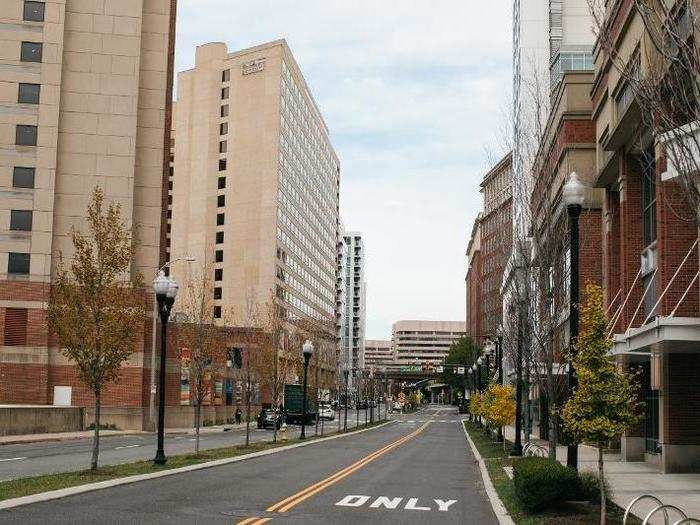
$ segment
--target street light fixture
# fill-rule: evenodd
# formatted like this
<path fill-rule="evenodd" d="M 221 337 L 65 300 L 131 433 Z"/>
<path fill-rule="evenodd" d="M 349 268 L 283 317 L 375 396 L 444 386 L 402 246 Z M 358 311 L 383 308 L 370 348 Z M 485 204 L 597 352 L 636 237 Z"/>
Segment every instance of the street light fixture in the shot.
<path fill-rule="evenodd" d="M 304 361 L 303 391 L 302 408 L 302 418 L 300 439 L 302 440 L 306 438 L 305 434 L 305 430 L 307 415 L 307 383 L 308 367 L 310 359 L 314 351 L 314 347 L 311 341 L 307 340 L 302 347 L 302 353 Z"/>
<path fill-rule="evenodd" d="M 167 460 L 164 451 L 164 428 L 165 406 L 165 394 L 167 334 L 167 325 L 170 315 L 179 287 L 177 283 L 170 278 L 165 276 L 165 272 L 161 269 L 153 282 L 153 287 L 155 292 L 161 323 L 161 345 L 159 379 L 159 406 L 158 421 L 157 452 L 153 463 L 160 465 L 165 464 Z"/>
<path fill-rule="evenodd" d="M 569 329 L 569 350 L 568 383 L 570 397 L 577 383 L 573 362 L 573 358 L 575 354 L 579 330 L 579 219 L 585 199 L 586 187 L 579 179 L 576 173 L 572 172 L 563 187 L 563 199 L 566 205 L 570 224 L 570 266 Z M 576 470 L 578 465 L 578 445 L 574 443 L 567 446 L 567 466 Z"/>
<path fill-rule="evenodd" d="M 344 432 L 347 432 L 347 426 L 348 404 L 348 385 L 350 370 L 349 364 L 345 362 L 343 369 L 343 373 L 345 382 L 345 386 L 344 421 Z"/>

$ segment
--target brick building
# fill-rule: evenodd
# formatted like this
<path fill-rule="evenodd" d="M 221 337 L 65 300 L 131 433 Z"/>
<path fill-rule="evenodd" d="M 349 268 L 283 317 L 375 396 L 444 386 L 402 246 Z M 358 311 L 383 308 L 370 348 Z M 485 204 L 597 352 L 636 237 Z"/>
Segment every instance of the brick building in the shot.
<path fill-rule="evenodd" d="M 109 201 L 119 201 L 126 224 L 139 224 L 139 238 L 133 268 L 150 280 L 164 257 L 162 214 L 168 187 L 164 186 L 165 143 L 169 142 L 170 97 L 173 71 L 175 0 L 77 2 L 73 0 L 35 2 L 4 0 L 0 5 L 0 66 L 4 72 L 0 81 L 0 101 L 5 111 L 0 126 L 0 184 L 3 188 L 0 251 L 0 334 L 0 403 L 23 404 L 55 404 L 59 392 L 63 403 L 90 407 L 94 398 L 76 378 L 74 366 L 66 359 L 47 334 L 45 307 L 58 253 L 71 257 L 70 227 L 85 227 L 85 210 L 94 186 L 102 186 Z M 103 396 L 105 421 L 117 413 L 130 416 L 139 429 L 145 424 L 150 378 L 151 322 L 142 327 L 142 340 L 123 368 L 120 380 L 109 386 Z M 169 382 L 179 382 L 179 373 L 169 371 Z"/>
<path fill-rule="evenodd" d="M 480 213 L 475 220 L 473 226 L 466 253 L 467 257 L 467 272 L 465 280 L 466 288 L 466 331 L 468 336 L 476 338 L 483 333 L 483 290 L 481 252 L 480 248 L 481 242 L 481 232 L 480 225 L 482 214 Z"/>
<path fill-rule="evenodd" d="M 696 211 L 688 203 L 676 172 L 667 165 L 663 137 L 655 137 L 635 96 L 634 86 L 620 72 L 628 67 L 645 74 L 648 57 L 655 51 L 632 0 L 618 0 L 607 5 L 609 41 L 617 56 L 611 60 L 607 41 L 599 41 L 595 49 L 595 81 L 591 92 L 597 152 L 596 187 L 604 189 L 603 218 L 603 277 L 614 345 L 613 352 L 620 365 L 640 371 L 643 389 L 644 421 L 622 439 L 622 454 L 626 460 L 645 460 L 658 466 L 664 472 L 700 471 L 700 310 L 697 278 L 698 264 Z"/>

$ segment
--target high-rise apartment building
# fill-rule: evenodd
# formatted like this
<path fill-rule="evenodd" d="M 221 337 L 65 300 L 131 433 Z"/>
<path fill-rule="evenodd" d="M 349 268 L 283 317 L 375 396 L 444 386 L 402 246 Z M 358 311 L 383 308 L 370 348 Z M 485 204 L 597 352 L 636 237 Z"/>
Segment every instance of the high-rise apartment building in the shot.
<path fill-rule="evenodd" d="M 2 298 L 3 341 L 0 356 L 0 403 L 51 404 L 58 401 L 53 392 L 62 392 L 61 403 L 90 406 L 95 402 L 89 390 L 76 378 L 75 367 L 48 338 L 45 306 L 58 254 L 72 256 L 71 227 L 85 230 L 86 208 L 95 185 L 102 187 L 108 201 L 120 202 L 125 223 L 138 226 L 138 241 L 132 272 L 140 272 L 147 281 L 153 278 L 161 257 L 161 221 L 165 152 L 174 41 L 175 0 L 146 0 L 142 2 L 57 0 L 45 1 L 3 0 L 0 4 L 0 102 L 0 184 L 3 188 L 0 251 L 0 287 Z M 103 398 L 103 418 L 109 422 L 112 406 L 137 414 L 148 403 L 150 336 L 146 335 L 136 352 L 124 366 L 117 387 L 107 389 Z"/>
<path fill-rule="evenodd" d="M 330 141 L 328 129 L 286 41 L 280 40 L 230 53 L 224 43 L 211 43 L 197 47 L 194 69 L 179 73 L 176 116 L 170 257 L 194 256 L 199 266 L 211 273 L 214 317 L 246 323 L 247 304 L 263 305 L 274 298 L 290 320 L 310 318 L 329 327 L 329 337 L 335 345 L 339 181 L 339 162 Z"/>
<path fill-rule="evenodd" d="M 375 369 L 380 370 L 384 368 L 392 368 L 394 364 L 394 353 L 392 343 L 390 340 L 371 340 L 367 339 L 364 344 L 364 358 L 365 368 L 370 369 Z"/>
<path fill-rule="evenodd" d="M 452 344 L 466 335 L 466 326 L 464 322 L 446 321 L 404 320 L 395 322 L 392 326 L 392 342 L 396 365 L 402 368 L 421 368 L 427 366 L 432 366 L 442 363 Z"/>
<path fill-rule="evenodd" d="M 344 275 L 344 284 L 346 292 L 345 303 L 344 324 L 341 330 L 341 359 L 353 369 L 365 369 L 364 356 L 366 285 L 364 278 L 364 248 L 361 233 L 357 232 L 345 232 L 343 236 L 343 245 L 342 250 L 345 254 Z"/>

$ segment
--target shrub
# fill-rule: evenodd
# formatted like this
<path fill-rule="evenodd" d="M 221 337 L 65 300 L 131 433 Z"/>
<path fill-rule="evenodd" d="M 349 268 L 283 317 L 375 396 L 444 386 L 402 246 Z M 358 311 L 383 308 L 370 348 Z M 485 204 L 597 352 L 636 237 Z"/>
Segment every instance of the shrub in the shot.
<path fill-rule="evenodd" d="M 550 458 L 534 457 L 526 457 L 514 463 L 514 483 L 516 496 L 525 510 L 529 512 L 537 512 L 558 503 L 571 499 L 575 499 L 579 492 L 580 486 L 577 472 L 565 466 Z"/>
<path fill-rule="evenodd" d="M 578 495 L 575 499 L 592 503 L 599 504 L 600 502 L 599 477 L 593 472 L 584 472 L 579 474 L 579 488 Z M 604 482 L 604 489 L 606 496 L 610 496 L 610 489 L 606 479 Z"/>

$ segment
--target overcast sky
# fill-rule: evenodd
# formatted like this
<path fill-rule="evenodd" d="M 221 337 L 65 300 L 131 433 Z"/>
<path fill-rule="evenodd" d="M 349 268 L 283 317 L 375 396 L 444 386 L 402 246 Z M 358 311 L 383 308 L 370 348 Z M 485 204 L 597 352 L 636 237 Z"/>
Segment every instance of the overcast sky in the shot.
<path fill-rule="evenodd" d="M 194 46 L 211 41 L 225 41 L 232 51 L 285 37 L 329 126 L 332 142 L 341 162 L 341 215 L 347 229 L 362 231 L 366 250 L 367 310 L 366 338 L 390 338 L 392 322 L 404 319 L 465 320 L 465 251 L 471 226 L 482 202 L 477 188 L 488 162 L 483 148 L 494 143 L 511 90 L 511 0 L 435 0 L 179 0 L 176 71 L 193 67 Z"/>

